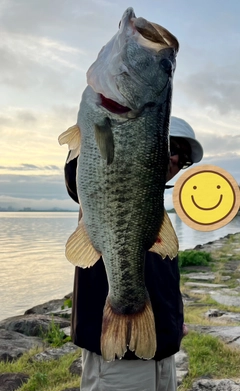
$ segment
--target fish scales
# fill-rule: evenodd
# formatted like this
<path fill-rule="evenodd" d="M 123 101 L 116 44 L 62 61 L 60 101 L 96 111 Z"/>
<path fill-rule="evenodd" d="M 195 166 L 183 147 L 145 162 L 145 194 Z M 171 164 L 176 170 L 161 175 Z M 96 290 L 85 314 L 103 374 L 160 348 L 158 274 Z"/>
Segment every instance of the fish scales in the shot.
<path fill-rule="evenodd" d="M 85 146 L 85 135 L 82 131 L 82 140 L 81 153 L 79 158 L 78 187 L 81 204 L 85 217 L 84 222 L 94 247 L 103 255 L 109 281 L 110 290 L 109 295 L 111 303 L 116 312 L 129 313 L 130 302 L 134 304 L 133 312 L 139 310 L 145 303 L 146 297 L 143 274 L 144 266 L 144 252 L 152 246 L 157 238 L 163 213 L 163 196 L 168 158 L 167 129 L 165 136 L 165 143 L 159 143 L 159 125 L 162 113 L 149 116 L 148 110 L 139 117 L 111 128 L 114 135 L 115 154 L 113 163 L 109 167 L 101 157 L 93 136 L 89 134 L 94 131 L 93 123 L 99 121 L 91 119 L 85 123 L 85 117 L 81 116 L 81 110 L 85 111 L 84 98 L 79 115 L 79 124 L 81 129 L 86 129 L 87 146 Z M 129 297 L 129 286 L 131 286 L 132 297 Z"/>
<path fill-rule="evenodd" d="M 100 52 L 97 59 L 87 72 L 88 86 L 83 93 L 76 126 L 67 133 L 69 148 L 73 145 L 73 156 L 80 150 L 78 161 L 76 181 L 82 216 L 78 227 L 68 240 L 66 247 L 66 256 L 73 264 L 83 267 L 91 267 L 102 254 L 109 285 L 109 293 L 104 307 L 101 340 L 101 349 L 104 359 L 108 361 L 123 357 L 128 347 L 139 357 L 149 359 L 153 357 L 156 349 L 156 338 L 154 318 L 149 297 L 144 280 L 144 264 L 146 250 L 156 251 L 164 258 L 167 254 L 172 259 L 176 254 L 178 249 L 176 236 L 164 210 L 164 190 L 169 159 L 168 137 L 172 92 L 172 79 L 175 68 L 175 59 L 178 48 L 178 41 L 167 30 L 142 18 L 136 18 L 133 9 L 128 8 L 122 18 L 119 31 Z M 76 150 L 77 141 L 81 139 L 81 143 Z M 66 135 L 62 139 L 65 143 Z"/>

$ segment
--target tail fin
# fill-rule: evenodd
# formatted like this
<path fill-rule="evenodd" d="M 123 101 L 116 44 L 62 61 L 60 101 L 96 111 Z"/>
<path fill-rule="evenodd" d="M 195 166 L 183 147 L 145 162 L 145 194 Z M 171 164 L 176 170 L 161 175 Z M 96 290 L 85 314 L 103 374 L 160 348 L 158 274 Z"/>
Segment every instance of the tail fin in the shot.
<path fill-rule="evenodd" d="M 103 315 L 101 342 L 101 350 L 104 360 L 109 361 L 115 360 L 116 355 L 120 360 L 127 351 L 127 347 L 132 351 L 134 351 L 136 356 L 140 358 L 149 359 L 153 358 L 156 350 L 156 334 L 154 317 L 150 301 L 146 302 L 144 309 L 141 312 L 128 315 L 114 313 L 107 297 Z"/>

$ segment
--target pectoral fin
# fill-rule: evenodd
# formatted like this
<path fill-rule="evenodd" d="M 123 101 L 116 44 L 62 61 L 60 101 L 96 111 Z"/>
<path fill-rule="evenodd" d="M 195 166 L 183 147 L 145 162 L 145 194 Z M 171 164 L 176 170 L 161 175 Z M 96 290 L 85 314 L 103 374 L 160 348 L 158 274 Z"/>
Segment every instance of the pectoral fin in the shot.
<path fill-rule="evenodd" d="M 103 159 L 107 161 L 107 165 L 111 164 L 113 162 L 114 154 L 114 142 L 113 135 L 110 123 L 110 119 L 106 118 L 104 124 L 102 125 L 95 124 L 95 138 L 101 155 Z"/>
<path fill-rule="evenodd" d="M 178 251 L 179 247 L 178 239 L 175 232 L 170 219 L 166 211 L 164 211 L 164 217 L 158 237 L 157 241 L 154 244 L 149 251 L 154 252 L 160 255 L 163 259 L 167 257 L 168 255 L 170 259 L 172 259 L 177 256 Z"/>
<path fill-rule="evenodd" d="M 80 153 L 81 136 L 80 129 L 77 124 L 69 128 L 59 136 L 58 140 L 60 145 L 67 144 L 70 151 L 71 151 L 68 157 L 67 162 L 68 163 L 79 155 Z"/>
<path fill-rule="evenodd" d="M 93 246 L 85 229 L 82 219 L 81 219 L 79 224 L 77 228 L 73 234 L 69 238 L 66 244 L 66 249 L 65 253 L 68 260 L 73 264 L 80 267 L 85 268 L 93 266 L 99 259 L 101 255 L 99 252 L 97 252 Z"/>

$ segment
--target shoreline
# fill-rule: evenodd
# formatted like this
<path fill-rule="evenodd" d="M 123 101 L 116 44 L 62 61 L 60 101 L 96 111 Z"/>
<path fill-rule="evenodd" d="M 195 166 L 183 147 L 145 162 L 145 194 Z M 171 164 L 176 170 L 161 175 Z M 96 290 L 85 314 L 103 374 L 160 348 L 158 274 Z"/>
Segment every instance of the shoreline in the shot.
<path fill-rule="evenodd" d="M 193 248 L 189 248 L 182 251 L 186 251 L 193 250 L 200 251 L 204 251 L 211 252 L 211 248 L 212 246 L 212 251 L 216 245 L 218 247 L 222 244 L 224 244 L 224 241 L 230 237 L 234 237 L 238 235 L 240 235 L 240 231 L 233 234 L 228 234 L 215 240 L 207 242 L 207 243 L 201 245 L 197 245 Z M 33 309 L 36 308 L 46 305 L 49 303 L 58 302 L 62 302 L 68 298 L 72 295 L 72 291 L 71 293 L 65 295 L 64 294 L 62 298 L 50 299 L 47 301 L 43 303 L 35 305 L 19 314 L 11 315 L 7 317 L 0 319 L 0 323 L 6 320 L 7 319 L 15 318 L 24 316 L 27 313 Z"/>

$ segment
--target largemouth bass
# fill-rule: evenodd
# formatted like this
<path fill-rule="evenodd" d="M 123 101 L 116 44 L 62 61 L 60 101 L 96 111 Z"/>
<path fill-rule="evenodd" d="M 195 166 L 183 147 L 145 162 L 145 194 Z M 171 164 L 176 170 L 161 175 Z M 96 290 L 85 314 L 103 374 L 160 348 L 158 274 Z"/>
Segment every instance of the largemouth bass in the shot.
<path fill-rule="evenodd" d="M 128 8 L 123 15 L 118 31 L 100 52 L 97 59 L 87 72 L 87 87 L 83 93 L 76 125 L 70 128 L 59 137 L 60 144 L 68 143 L 71 152 L 69 159 L 79 155 L 76 182 L 82 217 L 76 230 L 70 237 L 66 246 L 66 257 L 73 264 L 84 268 L 93 266 L 102 254 L 109 285 L 109 291 L 103 314 L 101 341 L 101 350 L 104 359 L 108 361 L 123 357 L 128 348 L 141 358 L 150 359 L 154 356 L 156 349 L 156 336 L 154 319 L 151 304 L 144 280 L 144 263 L 146 251 L 150 249 L 165 257 L 173 258 L 177 254 L 178 244 L 176 236 L 163 205 L 164 191 L 169 159 L 168 137 L 172 94 L 172 81 L 176 63 L 176 56 L 178 49 L 178 41 L 170 32 L 158 25 L 136 17 L 132 8 Z"/>

